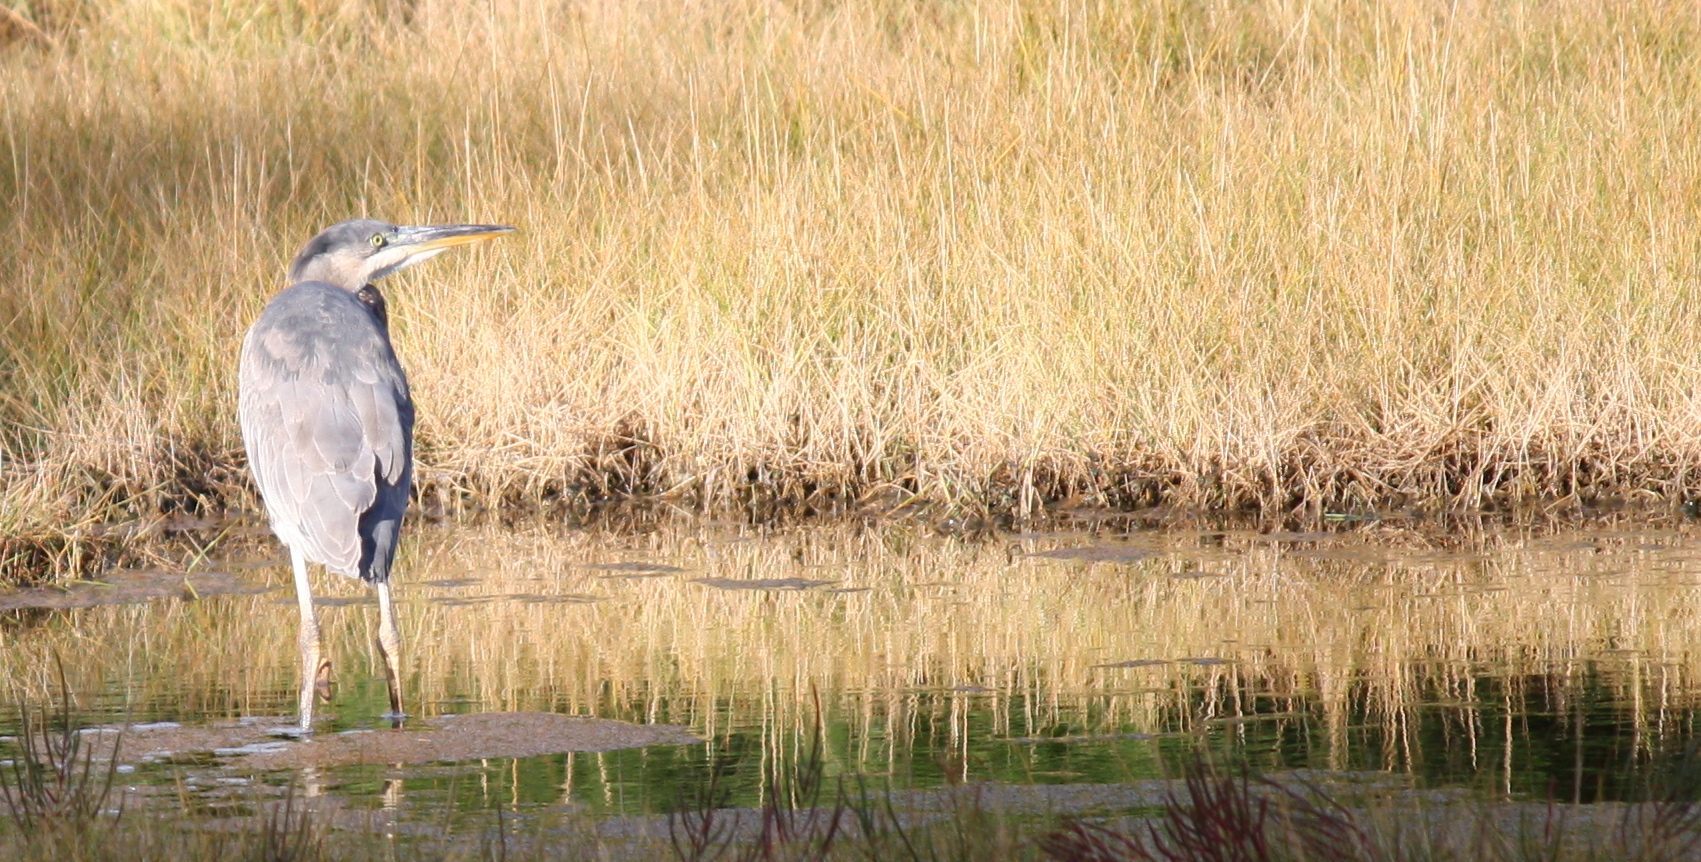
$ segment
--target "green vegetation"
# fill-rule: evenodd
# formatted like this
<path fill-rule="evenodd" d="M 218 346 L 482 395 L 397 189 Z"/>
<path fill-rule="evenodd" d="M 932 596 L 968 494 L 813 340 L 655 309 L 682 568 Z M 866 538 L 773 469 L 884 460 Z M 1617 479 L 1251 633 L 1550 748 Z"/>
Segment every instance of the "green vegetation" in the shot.
<path fill-rule="evenodd" d="M 236 344 L 302 242 L 326 223 L 360 213 L 411 222 L 481 219 L 519 224 L 515 240 L 435 264 L 392 285 L 394 331 L 421 405 L 421 488 L 451 508 L 662 494 L 691 506 L 794 504 L 817 509 L 916 497 L 951 507 L 1023 514 L 1055 500 L 1319 512 L 1327 506 L 1484 506 L 1511 500 L 1681 495 L 1701 462 L 1701 301 L 1695 283 L 1701 167 L 1701 20 L 1661 0 L 1491 3 L 983 2 L 376 3 L 30 0 L 0 37 L 0 573 L 9 578 L 92 569 L 129 538 L 94 526 L 188 508 L 249 505 L 233 415 Z"/>

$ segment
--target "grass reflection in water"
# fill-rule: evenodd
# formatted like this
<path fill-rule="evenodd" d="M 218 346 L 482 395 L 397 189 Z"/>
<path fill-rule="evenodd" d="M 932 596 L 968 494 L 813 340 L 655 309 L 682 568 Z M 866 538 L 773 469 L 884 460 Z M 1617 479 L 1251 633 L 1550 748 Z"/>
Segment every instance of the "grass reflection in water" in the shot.
<path fill-rule="evenodd" d="M 1688 744 L 1695 714 L 1701 539 L 1684 526 L 1598 528 L 1581 534 L 1538 537 L 1505 532 L 1443 539 L 1379 524 L 1320 534 L 1262 535 L 1249 531 L 1007 534 L 969 540 L 895 528 L 813 527 L 779 531 L 679 523 L 637 537 L 551 528 L 419 530 L 403 552 L 401 598 L 412 694 L 428 713 L 532 709 L 689 727 L 708 744 L 553 756 L 430 769 L 349 768 L 327 779 L 336 791 L 376 805 L 386 791 L 414 803 L 473 810 L 493 797 L 513 805 L 571 803 L 605 813 L 666 810 L 683 783 L 721 770 L 733 803 L 757 803 L 763 768 L 795 758 L 814 727 L 814 697 L 823 705 L 825 770 L 910 787 L 990 780 L 1026 784 L 1113 783 L 1159 777 L 1175 759 L 1203 750 L 1244 759 L 1260 770 L 1394 771 L 1424 786 L 1465 785 L 1517 796 L 1585 801 L 1630 795 L 1640 770 Z M 51 697 L 50 656 L 59 653 L 82 704 L 113 716 L 188 722 L 289 712 L 292 704 L 294 619 L 285 567 L 229 561 L 231 573 L 270 592 L 14 613 L 0 632 L 0 671 L 30 697 Z M 332 730 L 374 726 L 387 705 L 371 647 L 375 617 L 341 581 L 328 581 L 327 643 L 339 665 Z"/>

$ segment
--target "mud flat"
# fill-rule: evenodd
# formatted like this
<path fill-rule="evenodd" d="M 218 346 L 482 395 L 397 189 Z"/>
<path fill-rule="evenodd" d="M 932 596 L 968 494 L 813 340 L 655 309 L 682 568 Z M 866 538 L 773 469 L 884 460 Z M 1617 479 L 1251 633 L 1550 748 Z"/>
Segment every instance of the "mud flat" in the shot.
<path fill-rule="evenodd" d="M 572 752 L 600 752 L 657 745 L 682 745 L 702 742 L 683 727 L 667 725 L 639 725 L 613 720 L 535 712 L 497 712 L 427 718 L 406 729 L 382 730 L 355 729 L 300 739 L 281 739 L 276 731 L 287 719 L 272 717 L 251 717 L 236 721 L 187 726 L 172 722 L 140 724 L 123 729 L 117 760 L 149 763 L 208 754 L 228 759 L 227 766 L 241 770 L 265 770 L 366 765 L 392 765 L 525 757 Z M 100 736 L 121 734 L 118 726 L 108 726 L 84 732 Z"/>

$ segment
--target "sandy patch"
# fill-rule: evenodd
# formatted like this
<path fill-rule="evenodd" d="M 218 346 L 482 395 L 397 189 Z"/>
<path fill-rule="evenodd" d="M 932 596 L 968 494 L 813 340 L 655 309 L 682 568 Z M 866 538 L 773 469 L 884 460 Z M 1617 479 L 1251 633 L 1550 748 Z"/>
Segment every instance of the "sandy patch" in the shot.
<path fill-rule="evenodd" d="M 271 728 L 289 725 L 291 718 L 279 717 L 249 717 L 240 720 L 199 725 L 185 725 L 173 722 L 138 723 L 122 729 L 122 736 L 118 726 L 95 727 L 80 731 L 98 757 L 107 757 L 115 742 L 120 744 L 116 759 L 122 763 L 149 762 L 189 758 L 237 748 L 246 745 L 279 741 L 268 733 Z"/>
<path fill-rule="evenodd" d="M 252 770 L 378 764 L 413 764 L 493 758 L 525 757 L 574 751 L 589 752 L 672 744 L 690 744 L 702 742 L 681 726 L 637 725 L 612 720 L 534 712 L 513 712 L 443 716 L 421 721 L 427 729 L 383 730 L 322 735 L 275 749 L 243 755 L 231 765 Z"/>
<path fill-rule="evenodd" d="M 412 721 L 406 729 L 358 730 L 319 734 L 305 741 L 274 736 L 273 729 L 288 726 L 287 718 L 248 718 L 241 721 L 189 726 L 168 722 L 133 726 L 123 733 L 120 762 L 149 762 L 207 755 L 228 759 L 233 768 L 260 770 L 376 764 L 415 764 L 495 758 L 523 757 L 568 752 L 591 752 L 659 745 L 694 744 L 702 741 L 680 726 L 638 725 L 613 720 L 533 712 L 511 712 L 444 716 Z M 95 735 L 96 749 L 104 753 L 117 735 L 117 728 L 98 728 L 83 732 Z"/>

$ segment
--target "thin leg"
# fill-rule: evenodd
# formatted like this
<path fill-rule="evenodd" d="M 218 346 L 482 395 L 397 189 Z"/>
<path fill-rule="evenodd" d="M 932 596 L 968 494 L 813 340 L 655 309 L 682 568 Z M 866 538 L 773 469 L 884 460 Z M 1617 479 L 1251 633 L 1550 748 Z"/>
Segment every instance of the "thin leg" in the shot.
<path fill-rule="evenodd" d="M 328 691 L 330 672 L 330 661 L 324 657 L 312 599 L 311 585 L 308 578 L 308 564 L 302 553 L 292 548 L 291 554 L 300 618 L 298 645 L 300 660 L 300 690 L 298 700 L 299 732 L 304 735 L 312 733 L 313 716 L 316 699 L 321 689 Z"/>
<path fill-rule="evenodd" d="M 378 636 L 378 649 L 384 660 L 391 710 L 387 717 L 399 727 L 401 721 L 407 717 L 402 707 L 400 688 L 399 658 L 400 638 L 388 582 L 381 582 L 376 585 L 380 612 L 380 628 Z"/>

